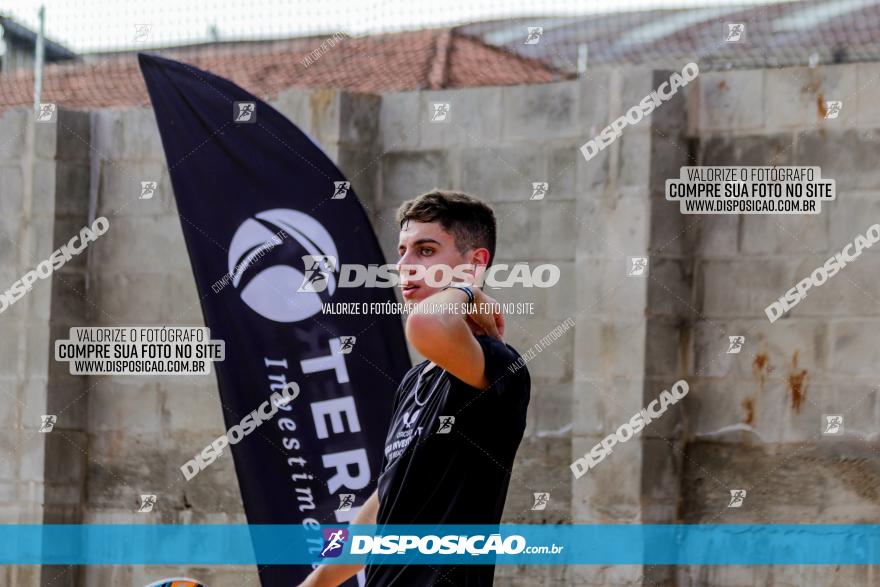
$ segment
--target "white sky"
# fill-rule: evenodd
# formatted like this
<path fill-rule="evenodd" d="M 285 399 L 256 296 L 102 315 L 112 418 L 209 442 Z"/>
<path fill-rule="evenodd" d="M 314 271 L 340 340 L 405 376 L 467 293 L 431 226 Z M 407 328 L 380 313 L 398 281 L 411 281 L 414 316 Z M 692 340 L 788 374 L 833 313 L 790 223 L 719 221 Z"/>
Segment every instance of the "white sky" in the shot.
<path fill-rule="evenodd" d="M 444 25 L 515 16 L 554 16 L 586 14 L 611 10 L 633 10 L 668 7 L 739 5 L 764 3 L 758 0 L 424 0 L 228 0 L 191 2 L 186 0 L 25 0 L 0 0 L 0 12 L 31 28 L 36 29 L 38 8 L 41 3 L 46 6 L 46 32 L 48 37 L 80 52 L 208 41 L 208 27 L 216 25 L 221 39 L 268 38 L 328 33 L 339 31 L 352 35 Z M 151 24 L 149 40 L 144 44 L 134 42 L 136 24 Z"/>

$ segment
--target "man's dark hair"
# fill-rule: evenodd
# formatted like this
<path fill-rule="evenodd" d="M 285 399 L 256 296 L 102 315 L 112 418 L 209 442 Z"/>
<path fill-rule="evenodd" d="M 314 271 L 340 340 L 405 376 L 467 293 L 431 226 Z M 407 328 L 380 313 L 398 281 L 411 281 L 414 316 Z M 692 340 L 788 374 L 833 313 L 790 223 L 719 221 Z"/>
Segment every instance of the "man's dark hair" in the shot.
<path fill-rule="evenodd" d="M 437 222 L 453 236 L 456 247 L 460 253 L 477 248 L 487 248 L 490 254 L 487 267 L 494 261 L 496 244 L 496 220 L 492 208 L 482 201 L 465 193 L 435 189 L 404 202 L 397 210 L 396 221 L 401 229 L 404 223 L 411 220 L 424 223 Z"/>

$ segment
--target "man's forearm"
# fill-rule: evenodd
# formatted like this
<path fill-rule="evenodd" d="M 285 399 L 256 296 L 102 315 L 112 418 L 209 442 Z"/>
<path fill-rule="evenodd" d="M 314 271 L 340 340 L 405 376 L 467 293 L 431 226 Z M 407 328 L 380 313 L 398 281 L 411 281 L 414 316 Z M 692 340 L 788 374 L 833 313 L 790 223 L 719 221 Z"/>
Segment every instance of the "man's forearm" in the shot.
<path fill-rule="evenodd" d="M 457 304 L 463 304 L 467 303 L 468 297 L 461 289 L 450 288 L 435 293 L 418 303 L 410 315 L 421 314 L 429 315 L 439 320 L 466 320 L 467 316 L 467 312 L 448 312 L 444 311 L 438 312 L 431 309 L 432 305 L 442 306 L 445 308 L 450 308 Z"/>
<path fill-rule="evenodd" d="M 330 564 L 317 567 L 299 587 L 336 587 L 359 572 L 365 566 L 361 564 L 355 565 L 347 565 Z M 356 525 L 376 525 L 379 504 L 378 492 L 374 491 L 358 512 L 351 524 Z"/>

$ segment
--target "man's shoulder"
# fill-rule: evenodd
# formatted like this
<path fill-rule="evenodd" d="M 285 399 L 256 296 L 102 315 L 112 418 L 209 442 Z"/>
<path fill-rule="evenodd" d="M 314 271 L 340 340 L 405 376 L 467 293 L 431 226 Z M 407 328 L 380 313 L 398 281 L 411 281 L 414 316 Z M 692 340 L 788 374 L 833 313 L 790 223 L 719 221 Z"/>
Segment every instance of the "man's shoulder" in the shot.
<path fill-rule="evenodd" d="M 488 377 L 493 385 L 526 387 L 530 386 L 530 375 L 525 365 L 525 361 L 517 350 L 509 344 L 496 338 L 486 335 L 481 335 L 476 337 L 483 350 L 486 363 L 485 370 Z"/>

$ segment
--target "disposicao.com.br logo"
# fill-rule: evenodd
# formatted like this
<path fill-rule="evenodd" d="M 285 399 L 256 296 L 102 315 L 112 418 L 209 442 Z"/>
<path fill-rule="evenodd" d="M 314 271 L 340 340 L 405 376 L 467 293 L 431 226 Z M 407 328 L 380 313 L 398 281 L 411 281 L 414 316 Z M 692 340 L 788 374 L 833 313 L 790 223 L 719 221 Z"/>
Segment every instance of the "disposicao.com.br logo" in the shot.
<path fill-rule="evenodd" d="M 452 534 L 442 536 L 433 534 L 423 535 L 408 534 L 368 535 L 354 534 L 349 537 L 347 531 L 341 529 L 325 529 L 324 544 L 320 558 L 337 557 L 343 552 L 345 543 L 350 542 L 348 554 L 355 555 L 468 555 L 475 556 L 498 555 L 543 554 L 560 554 L 565 546 L 555 545 L 528 546 L 524 536 L 515 534 L 503 537 L 499 533 L 470 535 Z"/>

